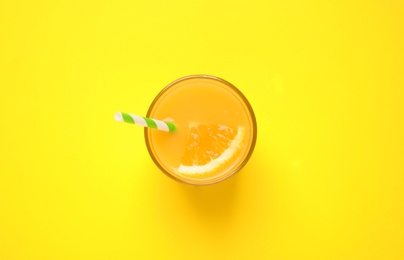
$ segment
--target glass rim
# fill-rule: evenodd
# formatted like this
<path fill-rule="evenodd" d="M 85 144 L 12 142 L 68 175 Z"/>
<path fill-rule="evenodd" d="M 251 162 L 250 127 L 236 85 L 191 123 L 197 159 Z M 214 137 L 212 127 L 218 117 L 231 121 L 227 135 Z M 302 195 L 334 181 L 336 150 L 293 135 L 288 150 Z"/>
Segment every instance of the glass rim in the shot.
<path fill-rule="evenodd" d="M 149 128 L 144 128 L 144 133 L 146 145 L 148 152 L 154 163 L 164 174 L 173 179 L 179 182 L 199 186 L 215 184 L 225 180 L 229 178 L 239 172 L 247 163 L 252 155 L 255 147 L 257 136 L 257 127 L 256 118 L 253 110 L 249 102 L 242 92 L 235 86 L 231 83 L 219 77 L 205 74 L 196 74 L 182 77 L 170 83 L 159 92 L 155 97 L 149 107 L 147 112 L 146 117 L 151 117 L 150 113 L 151 114 L 156 104 L 164 94 L 178 83 L 186 80 L 199 78 L 204 79 L 211 79 L 223 83 L 237 94 L 237 96 L 241 98 L 242 101 L 246 107 L 249 115 L 251 119 L 252 129 L 251 133 L 252 137 L 250 145 L 248 152 L 245 157 L 238 166 L 233 169 L 229 174 L 225 174 L 222 178 L 218 178 L 211 182 L 201 183 L 197 183 L 190 181 L 185 180 L 178 178 L 172 174 L 164 168 L 156 157 L 150 144 L 149 136 L 148 134 L 150 130 Z"/>

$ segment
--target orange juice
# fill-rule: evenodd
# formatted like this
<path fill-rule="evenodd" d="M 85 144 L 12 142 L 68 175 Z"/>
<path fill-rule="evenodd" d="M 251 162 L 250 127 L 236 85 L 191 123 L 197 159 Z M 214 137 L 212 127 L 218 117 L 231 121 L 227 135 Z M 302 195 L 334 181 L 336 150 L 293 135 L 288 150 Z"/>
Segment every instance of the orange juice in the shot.
<path fill-rule="evenodd" d="M 254 113 L 249 103 L 242 93 L 230 83 L 217 77 L 205 75 L 195 75 L 182 78 L 171 83 L 158 94 L 148 110 L 147 117 L 173 122 L 177 128 L 176 132 L 171 133 L 145 128 L 145 137 L 148 150 L 155 164 L 170 177 L 183 182 L 193 184 L 209 184 L 218 182 L 227 178 L 241 169 L 247 162 L 251 155 L 255 145 L 257 128 Z M 192 155 L 185 158 L 190 152 Z"/>

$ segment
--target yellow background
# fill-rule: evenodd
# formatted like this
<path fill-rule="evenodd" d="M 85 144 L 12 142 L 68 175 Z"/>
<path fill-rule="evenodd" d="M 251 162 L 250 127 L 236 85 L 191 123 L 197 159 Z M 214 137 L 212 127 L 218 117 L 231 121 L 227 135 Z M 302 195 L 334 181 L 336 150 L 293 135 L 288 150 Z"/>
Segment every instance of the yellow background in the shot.
<path fill-rule="evenodd" d="M 207 1 L 136 0 L 132 1 L 23 1 L 1 0 L 0 8 L 0 259 L 336 259 L 404 259 L 404 102 L 403 5 L 401 1 Z M 143 128 L 115 122 L 112 117 L 117 110 L 144 115 L 155 95 L 170 82 L 182 76 L 198 73 L 212 74 L 232 82 L 246 95 L 255 111 L 258 123 L 258 138 L 255 152 L 247 166 L 233 178 L 213 186 L 195 187 L 175 182 L 160 172 L 149 157 L 144 143 Z"/>

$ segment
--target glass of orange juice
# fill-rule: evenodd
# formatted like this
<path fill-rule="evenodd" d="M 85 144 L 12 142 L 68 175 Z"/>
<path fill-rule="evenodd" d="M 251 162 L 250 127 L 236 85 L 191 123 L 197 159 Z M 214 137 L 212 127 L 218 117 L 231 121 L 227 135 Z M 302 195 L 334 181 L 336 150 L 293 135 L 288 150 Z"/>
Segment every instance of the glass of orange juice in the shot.
<path fill-rule="evenodd" d="M 170 121 L 176 125 L 176 131 L 171 133 L 145 128 L 145 138 L 148 151 L 155 164 L 168 176 L 181 182 L 198 185 L 211 184 L 224 180 L 239 171 L 247 162 L 251 156 L 255 145 L 257 134 L 257 127 L 254 113 L 247 99 L 237 88 L 230 83 L 218 77 L 206 75 L 193 75 L 178 79 L 167 86 L 157 95 L 148 110 L 147 117 Z"/>

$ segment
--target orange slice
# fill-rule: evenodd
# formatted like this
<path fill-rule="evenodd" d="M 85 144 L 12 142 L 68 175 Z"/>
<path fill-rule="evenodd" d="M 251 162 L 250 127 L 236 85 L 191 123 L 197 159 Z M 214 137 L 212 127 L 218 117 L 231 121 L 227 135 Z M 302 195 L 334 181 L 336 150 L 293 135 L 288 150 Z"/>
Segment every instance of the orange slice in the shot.
<path fill-rule="evenodd" d="M 201 123 L 193 122 L 189 126 L 189 130 L 186 143 L 186 148 L 179 167 L 178 169 L 178 173 L 189 176 L 196 177 L 206 176 L 216 172 L 232 160 L 238 152 L 240 150 L 244 136 L 244 127 L 233 127 L 217 124 L 219 125 L 209 125 Z"/>

